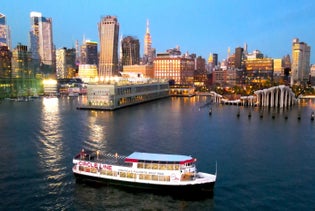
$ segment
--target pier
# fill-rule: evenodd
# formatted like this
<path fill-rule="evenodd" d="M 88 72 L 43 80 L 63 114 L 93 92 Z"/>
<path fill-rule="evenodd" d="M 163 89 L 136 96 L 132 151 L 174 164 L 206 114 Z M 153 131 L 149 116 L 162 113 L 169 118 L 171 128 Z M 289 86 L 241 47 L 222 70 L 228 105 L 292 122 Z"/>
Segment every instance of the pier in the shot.
<path fill-rule="evenodd" d="M 258 106 L 267 107 L 279 107 L 277 108 L 289 107 L 295 104 L 297 100 L 294 93 L 293 92 L 288 86 L 282 85 L 278 85 L 280 86 L 271 87 L 267 89 L 260 90 L 253 92 L 256 94 L 257 98 L 257 102 L 256 102 Z"/>
<path fill-rule="evenodd" d="M 248 106 L 270 107 L 271 108 L 285 108 L 289 107 L 293 105 L 297 102 L 297 99 L 294 94 L 290 87 L 283 85 L 278 85 L 280 86 L 276 86 L 261 90 L 258 90 L 253 93 L 256 95 L 246 96 L 242 96 L 238 99 L 229 100 L 229 99 L 224 98 L 224 96 L 212 91 L 211 90 L 210 95 L 212 98 L 214 103 L 220 103 L 229 105 Z"/>

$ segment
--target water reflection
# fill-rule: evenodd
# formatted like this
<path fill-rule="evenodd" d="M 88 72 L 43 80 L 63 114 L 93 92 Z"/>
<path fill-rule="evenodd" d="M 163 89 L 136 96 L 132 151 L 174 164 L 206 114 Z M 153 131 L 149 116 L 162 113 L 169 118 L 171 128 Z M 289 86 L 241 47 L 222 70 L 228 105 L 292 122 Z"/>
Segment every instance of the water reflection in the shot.
<path fill-rule="evenodd" d="M 99 150 L 106 151 L 107 146 L 109 126 L 110 122 L 109 120 L 112 116 L 112 112 L 96 111 L 87 111 L 89 114 L 86 121 L 87 125 L 87 134 L 88 140 L 84 140 L 85 147 L 91 150 Z"/>
<path fill-rule="evenodd" d="M 198 200 L 194 199 L 194 196 L 191 196 L 191 200 L 187 199 L 181 199 L 174 196 L 166 195 L 162 195 L 139 191 L 131 190 L 110 186 L 100 186 L 83 184 L 77 183 L 75 187 L 74 194 L 74 208 L 77 210 L 103 210 L 101 209 L 110 210 L 212 210 L 214 207 L 214 202 L 213 198 L 202 198 Z"/>
<path fill-rule="evenodd" d="M 66 166 L 62 165 L 62 161 L 64 154 L 62 136 L 64 128 L 61 124 L 60 111 L 59 106 L 59 102 L 58 98 L 44 98 L 42 101 L 42 107 L 40 119 L 40 129 L 38 134 L 37 151 L 39 158 L 39 163 L 41 171 L 40 173 L 42 174 L 45 181 L 44 183 L 47 183 L 48 190 L 47 191 L 49 195 L 53 194 L 58 194 L 62 185 L 62 181 L 65 176 L 65 172 Z"/>

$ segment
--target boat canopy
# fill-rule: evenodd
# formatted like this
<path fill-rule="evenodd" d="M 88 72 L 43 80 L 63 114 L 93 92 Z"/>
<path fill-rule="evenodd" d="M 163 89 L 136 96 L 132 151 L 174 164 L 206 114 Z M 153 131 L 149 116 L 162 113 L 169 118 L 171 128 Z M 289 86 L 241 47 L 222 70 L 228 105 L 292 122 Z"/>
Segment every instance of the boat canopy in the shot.
<path fill-rule="evenodd" d="M 169 163 L 177 163 L 182 164 L 195 162 L 193 161 L 197 160 L 193 158 L 193 157 L 185 155 L 168 154 L 148 153 L 138 152 L 134 152 L 125 158 L 125 162 L 150 162 Z"/>

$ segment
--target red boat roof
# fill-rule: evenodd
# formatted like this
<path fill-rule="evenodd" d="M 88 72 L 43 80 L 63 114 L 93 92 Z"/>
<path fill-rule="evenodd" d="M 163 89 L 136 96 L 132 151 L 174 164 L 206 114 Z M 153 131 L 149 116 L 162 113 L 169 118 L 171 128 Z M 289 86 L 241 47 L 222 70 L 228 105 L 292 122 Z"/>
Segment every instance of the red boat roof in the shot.
<path fill-rule="evenodd" d="M 195 160 L 193 157 L 185 155 L 169 154 L 148 153 L 139 152 L 135 152 L 126 157 L 125 162 L 171 162 L 183 164 L 185 163 L 194 162 Z"/>

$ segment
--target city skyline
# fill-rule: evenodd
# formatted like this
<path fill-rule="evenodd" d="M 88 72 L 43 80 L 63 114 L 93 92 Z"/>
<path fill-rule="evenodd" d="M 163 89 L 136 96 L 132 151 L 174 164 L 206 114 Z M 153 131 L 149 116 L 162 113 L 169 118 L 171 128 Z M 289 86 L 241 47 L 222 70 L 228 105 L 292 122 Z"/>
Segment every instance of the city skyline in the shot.
<path fill-rule="evenodd" d="M 269 0 L 253 4 L 253 2 L 248 0 L 238 1 L 212 1 L 188 2 L 183 3 L 177 0 L 171 1 L 145 2 L 138 0 L 131 3 L 126 0 L 122 1 L 105 2 L 83 0 L 60 2 L 48 0 L 39 4 L 36 0 L 22 1 L 12 0 L 1 3 L 1 11 L 7 18 L 7 23 L 11 30 L 12 47 L 14 48 L 18 43 L 29 45 L 28 35 L 30 28 L 30 12 L 34 11 L 42 13 L 46 17 L 51 17 L 53 24 L 53 41 L 57 49 L 64 47 L 75 47 L 76 39 L 82 44 L 83 36 L 90 40 L 99 42 L 97 25 L 101 17 L 108 15 L 116 16 L 120 25 L 120 35 L 137 37 L 140 41 L 141 56 L 143 56 L 144 38 L 146 31 L 146 21 L 150 20 L 150 31 L 152 39 L 152 47 L 156 48 L 156 52 L 164 52 L 179 45 L 182 52 L 195 53 L 207 59 L 211 53 L 217 53 L 220 61 L 227 57 L 228 47 L 233 54 L 236 47 L 241 47 L 247 42 L 249 52 L 259 49 L 266 57 L 281 58 L 287 54 L 291 55 L 292 40 L 296 38 L 308 44 L 311 48 L 311 64 L 315 64 L 315 56 L 312 52 L 312 48 L 315 44 L 315 37 L 312 29 L 315 24 L 315 17 L 311 15 L 315 8 L 315 4 L 310 1 L 303 0 L 298 3 L 294 1 L 278 1 L 274 2 Z"/>

